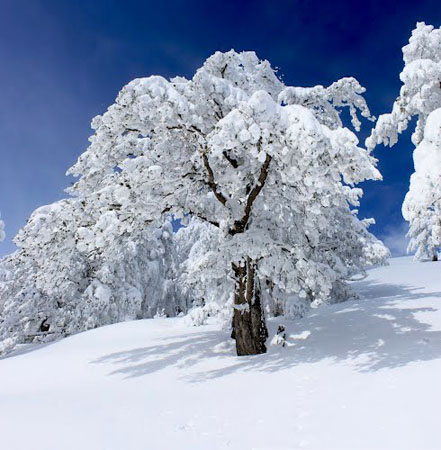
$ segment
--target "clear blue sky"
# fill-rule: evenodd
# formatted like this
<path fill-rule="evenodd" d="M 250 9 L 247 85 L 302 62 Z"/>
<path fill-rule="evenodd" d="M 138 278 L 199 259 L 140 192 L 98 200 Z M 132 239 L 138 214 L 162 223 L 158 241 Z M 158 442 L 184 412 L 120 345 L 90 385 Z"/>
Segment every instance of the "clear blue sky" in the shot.
<path fill-rule="evenodd" d="M 401 50 L 417 20 L 441 26 L 441 7 L 439 1 L 238 1 L 146 1 L 0 0 L 0 84 L 1 88 L 0 115 L 0 211 L 6 223 L 7 240 L 0 245 L 0 255 L 14 250 L 11 239 L 35 207 L 52 202 L 65 196 L 63 190 L 71 181 L 63 175 L 87 146 L 91 118 L 105 110 L 113 101 L 121 87 L 133 78 L 155 74 L 166 76 L 182 75 L 190 77 L 208 56 L 217 50 L 253 50 L 279 68 L 286 84 L 303 86 L 329 84 L 343 76 L 354 76 L 368 89 L 366 97 L 374 115 L 389 111 L 400 87 L 398 76 L 403 64 Z M 378 148 L 376 152 L 384 178 L 383 183 L 367 183 L 361 213 L 363 217 L 375 217 L 378 223 L 372 230 L 390 243 L 402 244 L 404 232 L 401 207 L 412 170 L 412 147 L 407 133 L 394 149 Z M 372 125 L 365 122 L 363 139 Z"/>

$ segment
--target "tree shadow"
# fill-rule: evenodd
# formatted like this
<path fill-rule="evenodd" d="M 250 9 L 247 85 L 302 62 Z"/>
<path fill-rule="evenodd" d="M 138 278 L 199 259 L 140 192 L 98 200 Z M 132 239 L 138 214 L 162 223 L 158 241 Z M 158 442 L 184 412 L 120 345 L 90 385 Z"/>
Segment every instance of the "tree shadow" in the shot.
<path fill-rule="evenodd" d="M 111 372 L 111 374 L 124 374 L 131 378 L 146 375 L 163 369 L 167 367 L 174 366 L 184 369 L 198 363 L 203 358 L 212 358 L 220 355 L 213 348 L 221 342 L 229 338 L 228 334 L 220 331 L 199 331 L 201 332 L 180 334 L 165 339 L 161 337 L 161 344 L 137 348 L 118 352 L 103 356 L 93 361 L 92 364 L 105 363 L 113 363 L 121 367 Z M 170 342 L 163 343 L 165 340 Z M 233 355 L 232 350 L 229 354 Z"/>
<path fill-rule="evenodd" d="M 274 335 L 279 324 L 286 326 L 288 347 L 270 346 L 267 354 L 237 358 L 228 332 L 205 330 L 174 335 L 166 339 L 161 338 L 161 343 L 105 355 L 91 362 L 95 364 L 110 363 L 117 367 L 110 374 L 121 374 L 129 378 L 147 375 L 175 365 L 179 370 L 180 377 L 188 381 L 197 382 L 230 375 L 239 371 L 252 371 L 273 372 L 288 369 L 303 363 L 316 363 L 325 359 L 338 363 L 344 361 L 360 372 L 368 372 L 403 366 L 413 362 L 433 360 L 441 357 L 441 331 L 432 329 L 431 325 L 423 320 L 425 314 L 441 310 L 441 292 L 422 292 L 423 288 L 381 283 L 365 280 L 356 283 L 360 299 L 334 305 L 324 306 L 314 311 L 301 320 L 291 321 L 277 318 L 269 321 L 270 337 Z M 416 306 L 414 300 L 428 297 L 439 298 L 440 308 Z"/>

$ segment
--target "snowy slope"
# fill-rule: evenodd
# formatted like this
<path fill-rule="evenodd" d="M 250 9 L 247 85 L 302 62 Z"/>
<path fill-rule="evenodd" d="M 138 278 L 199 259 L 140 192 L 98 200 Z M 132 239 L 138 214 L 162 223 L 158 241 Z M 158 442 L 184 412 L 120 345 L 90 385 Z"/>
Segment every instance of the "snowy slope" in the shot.
<path fill-rule="evenodd" d="M 356 301 L 320 308 L 303 320 L 287 323 L 290 347 L 271 346 L 267 355 L 237 358 L 231 345 L 225 344 L 228 335 L 213 325 L 188 329 L 181 319 L 158 319 L 123 323 L 80 334 L 37 350 L 0 360 L 0 449 L 5 450 L 74 450 L 247 449 L 346 448 L 421 449 L 440 449 L 441 398 L 441 263 L 415 263 L 409 258 L 395 258 L 389 267 L 372 270 L 367 280 L 355 283 L 362 298 Z M 280 320 L 269 324 L 273 334 Z"/>

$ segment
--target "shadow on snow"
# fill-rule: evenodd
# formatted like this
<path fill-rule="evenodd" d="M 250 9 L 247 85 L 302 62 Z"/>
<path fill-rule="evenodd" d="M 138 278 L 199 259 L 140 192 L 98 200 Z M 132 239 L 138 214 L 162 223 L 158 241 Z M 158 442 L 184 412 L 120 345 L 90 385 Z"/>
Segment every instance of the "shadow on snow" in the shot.
<path fill-rule="evenodd" d="M 161 343 L 102 356 L 92 363 L 112 363 L 117 367 L 110 374 L 124 374 L 127 378 L 144 376 L 171 366 L 179 368 L 180 376 L 188 381 L 197 382 L 224 376 L 241 371 L 274 372 L 294 367 L 300 364 L 314 363 L 327 359 L 335 364 L 346 360 L 355 370 L 366 372 L 403 366 L 413 362 L 433 360 L 441 357 L 441 331 L 432 330 L 431 325 L 422 320 L 425 313 L 438 312 L 439 308 L 425 307 L 416 307 L 412 300 L 430 297 L 439 297 L 441 308 L 441 292 L 421 292 L 422 288 L 380 283 L 369 281 L 360 281 L 355 284 L 361 299 L 320 308 L 302 320 L 292 321 L 277 318 L 269 321 L 270 340 L 279 324 L 285 324 L 288 335 L 296 334 L 288 339 L 289 347 L 269 346 L 269 352 L 264 355 L 241 357 L 234 356 L 234 347 L 227 344 L 233 342 L 226 331 L 207 331 L 184 333 L 161 339 Z M 310 334 L 306 340 L 298 334 L 308 330 Z M 190 367 L 200 364 L 205 367 L 196 367 L 189 371 Z M 407 299 L 411 304 L 406 306 Z"/>

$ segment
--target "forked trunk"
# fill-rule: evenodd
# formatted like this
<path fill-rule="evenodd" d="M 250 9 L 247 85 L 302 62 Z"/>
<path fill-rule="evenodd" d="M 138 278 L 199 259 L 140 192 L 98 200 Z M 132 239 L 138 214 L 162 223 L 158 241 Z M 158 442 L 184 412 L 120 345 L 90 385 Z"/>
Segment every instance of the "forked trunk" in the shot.
<path fill-rule="evenodd" d="M 246 261 L 238 265 L 233 264 L 233 269 L 235 276 L 235 287 L 234 308 L 233 321 L 232 325 L 233 329 L 232 336 L 236 341 L 237 356 L 266 353 L 266 349 L 265 342 L 268 336 L 261 300 L 260 286 L 256 277 L 256 264 L 250 258 L 246 258 Z"/>

